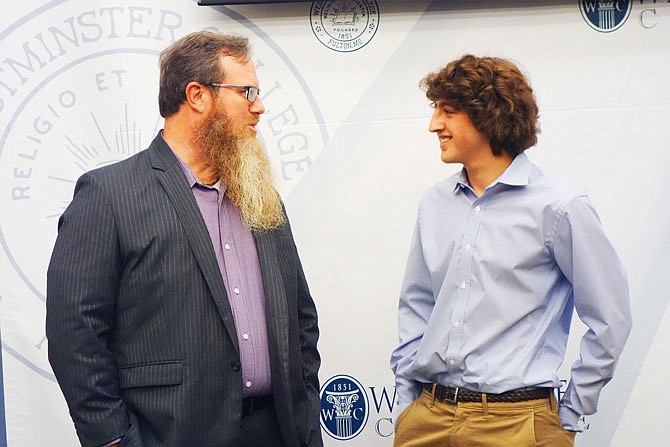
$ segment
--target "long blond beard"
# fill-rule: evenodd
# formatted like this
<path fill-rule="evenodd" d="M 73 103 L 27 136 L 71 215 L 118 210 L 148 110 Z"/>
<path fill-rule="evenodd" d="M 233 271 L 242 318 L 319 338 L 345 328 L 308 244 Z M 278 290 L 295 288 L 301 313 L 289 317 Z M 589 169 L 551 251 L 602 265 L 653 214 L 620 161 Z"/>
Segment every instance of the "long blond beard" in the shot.
<path fill-rule="evenodd" d="M 217 110 L 206 121 L 196 137 L 204 151 L 210 166 L 219 173 L 221 181 L 226 187 L 226 195 L 237 208 L 246 224 L 253 230 L 258 231 L 268 230 L 280 227 L 285 221 L 281 199 L 273 185 L 273 177 L 270 164 L 265 154 L 262 144 L 256 137 L 239 135 L 233 132 L 226 116 Z"/>
<path fill-rule="evenodd" d="M 262 144 L 256 137 L 247 137 L 238 139 L 237 152 L 239 156 L 236 163 L 227 162 L 222 166 L 221 179 L 227 186 L 227 194 L 231 201 L 235 204 L 247 225 L 254 230 L 267 230 L 277 228 L 284 223 L 284 214 L 281 199 L 273 185 L 273 178 L 269 162 L 264 152 Z"/>

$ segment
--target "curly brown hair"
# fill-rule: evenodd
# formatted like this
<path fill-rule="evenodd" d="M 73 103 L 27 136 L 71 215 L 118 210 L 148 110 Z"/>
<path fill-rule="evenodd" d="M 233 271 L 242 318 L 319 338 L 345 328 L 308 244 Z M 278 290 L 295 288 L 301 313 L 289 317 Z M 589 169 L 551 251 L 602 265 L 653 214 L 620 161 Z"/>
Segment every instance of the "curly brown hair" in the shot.
<path fill-rule="evenodd" d="M 467 113 L 475 128 L 489 139 L 493 155 L 500 155 L 505 151 L 513 157 L 537 143 L 537 135 L 540 131 L 538 121 L 539 112 L 534 94 L 526 78 L 512 62 L 501 58 L 466 55 L 451 62 L 437 72 L 428 74 L 420 83 L 430 101 L 442 101 L 459 111 Z"/>
<path fill-rule="evenodd" d="M 166 118 L 176 113 L 181 105 L 186 100 L 185 89 L 189 82 L 196 81 L 206 85 L 217 82 L 221 82 L 225 75 L 219 60 L 220 56 L 230 56 L 243 60 L 248 59 L 250 51 L 248 39 L 244 37 L 221 34 L 205 31 L 191 33 L 181 38 L 161 52 L 159 60 L 160 70 L 159 97 L 159 109 L 162 117 Z"/>

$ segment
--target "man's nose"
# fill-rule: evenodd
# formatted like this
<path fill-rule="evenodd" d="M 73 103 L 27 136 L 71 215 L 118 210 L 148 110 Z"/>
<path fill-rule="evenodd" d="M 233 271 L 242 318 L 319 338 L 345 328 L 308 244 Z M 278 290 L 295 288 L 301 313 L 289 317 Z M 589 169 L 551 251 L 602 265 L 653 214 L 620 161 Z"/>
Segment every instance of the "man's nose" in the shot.
<path fill-rule="evenodd" d="M 250 106 L 249 110 L 253 113 L 259 115 L 263 114 L 265 112 L 265 108 L 260 96 L 257 96 L 254 102 L 250 104 Z"/>
<path fill-rule="evenodd" d="M 437 109 L 433 112 L 429 125 L 429 131 L 432 132 L 437 132 L 443 129 L 444 128 L 444 124 L 439 115 L 439 111 Z"/>

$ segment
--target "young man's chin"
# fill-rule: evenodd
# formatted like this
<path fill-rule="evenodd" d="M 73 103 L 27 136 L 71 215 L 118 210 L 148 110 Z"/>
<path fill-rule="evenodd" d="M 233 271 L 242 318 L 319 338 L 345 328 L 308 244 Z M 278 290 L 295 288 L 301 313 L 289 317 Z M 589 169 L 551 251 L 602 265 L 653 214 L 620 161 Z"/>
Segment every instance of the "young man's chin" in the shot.
<path fill-rule="evenodd" d="M 443 151 L 441 154 L 441 159 L 443 163 L 447 164 L 460 163 L 460 161 L 456 159 L 456 158 L 447 153 Z"/>

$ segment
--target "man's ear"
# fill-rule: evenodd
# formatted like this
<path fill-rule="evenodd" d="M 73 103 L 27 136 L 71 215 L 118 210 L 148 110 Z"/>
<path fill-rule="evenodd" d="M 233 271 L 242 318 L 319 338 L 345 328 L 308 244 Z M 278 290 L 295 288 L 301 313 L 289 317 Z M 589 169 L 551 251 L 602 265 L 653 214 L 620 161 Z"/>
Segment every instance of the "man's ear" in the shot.
<path fill-rule="evenodd" d="M 193 110 L 199 113 L 205 113 L 209 108 L 213 99 L 213 96 L 210 89 L 197 82 L 193 81 L 186 85 L 185 92 L 186 104 Z"/>

